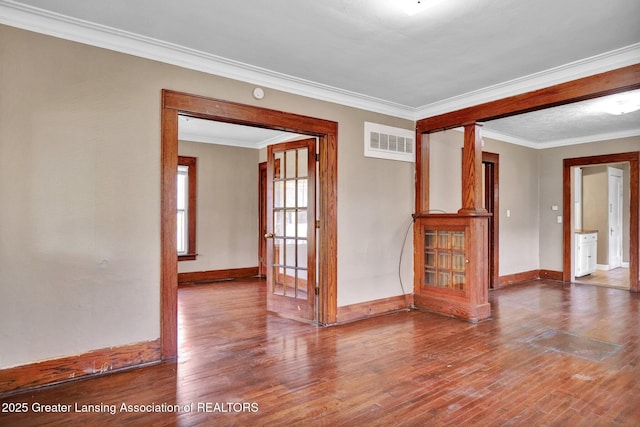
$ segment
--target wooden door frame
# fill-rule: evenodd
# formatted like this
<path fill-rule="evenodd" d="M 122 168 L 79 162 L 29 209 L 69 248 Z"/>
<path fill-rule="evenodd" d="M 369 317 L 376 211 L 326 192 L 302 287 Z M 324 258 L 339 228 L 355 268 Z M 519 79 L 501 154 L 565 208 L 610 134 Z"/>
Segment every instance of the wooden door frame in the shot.
<path fill-rule="evenodd" d="M 266 215 L 266 189 L 267 181 L 266 176 L 267 166 L 267 162 L 260 162 L 258 170 L 258 208 L 259 212 L 258 225 L 258 271 L 260 276 L 263 277 L 266 275 L 266 266 L 264 261 L 266 257 L 266 246 L 264 234 L 265 234 L 267 220 Z"/>
<path fill-rule="evenodd" d="M 317 137 L 319 142 L 319 213 L 321 233 L 318 248 L 318 282 L 320 290 L 319 305 L 319 324 L 335 324 L 337 309 L 337 122 L 222 100 L 163 89 L 162 94 L 161 125 L 161 290 L 161 344 L 162 360 L 172 360 L 177 358 L 177 266 L 175 218 L 177 214 L 176 199 L 176 176 L 178 153 L 178 116 L 183 115 L 197 118 L 285 131 Z"/>
<path fill-rule="evenodd" d="M 482 162 L 485 166 L 485 207 L 489 207 L 488 211 L 492 213 L 490 220 L 491 226 L 489 232 L 489 252 L 490 263 L 489 267 L 490 283 L 490 288 L 499 288 L 499 154 L 482 151 Z"/>
<path fill-rule="evenodd" d="M 563 163 L 563 215 L 565 219 L 563 223 L 563 281 L 570 282 L 573 276 L 572 238 L 571 233 L 572 229 L 573 205 L 571 198 L 572 189 L 571 180 L 571 168 L 576 167 L 628 162 L 630 166 L 629 188 L 630 192 L 630 224 L 629 265 L 630 291 L 640 292 L 640 283 L 639 279 L 640 269 L 639 261 L 640 225 L 640 151 L 565 159 Z"/>

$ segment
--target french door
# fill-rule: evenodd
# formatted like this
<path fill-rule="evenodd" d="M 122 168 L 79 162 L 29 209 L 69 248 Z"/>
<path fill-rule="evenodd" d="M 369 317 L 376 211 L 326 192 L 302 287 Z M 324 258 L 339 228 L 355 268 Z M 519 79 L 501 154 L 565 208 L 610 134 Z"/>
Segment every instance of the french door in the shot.
<path fill-rule="evenodd" d="M 266 243 L 267 309 L 286 316 L 315 322 L 316 288 L 315 195 L 315 179 L 316 163 L 315 138 L 267 146 L 267 227 L 265 237 Z"/>

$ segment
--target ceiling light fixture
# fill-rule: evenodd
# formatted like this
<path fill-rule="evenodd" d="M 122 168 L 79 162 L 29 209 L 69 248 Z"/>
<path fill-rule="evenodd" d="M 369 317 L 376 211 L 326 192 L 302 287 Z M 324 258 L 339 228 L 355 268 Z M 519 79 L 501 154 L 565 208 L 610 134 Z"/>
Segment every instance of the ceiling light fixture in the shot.
<path fill-rule="evenodd" d="M 614 115 L 620 115 L 629 113 L 640 110 L 640 91 L 634 91 L 607 96 L 603 98 L 594 104 L 593 110 L 600 112 L 603 112 Z"/>
<path fill-rule="evenodd" d="M 407 15 L 412 16 L 427 9 L 428 8 L 433 6 L 442 0 L 402 0 L 400 2 L 402 9 Z"/>

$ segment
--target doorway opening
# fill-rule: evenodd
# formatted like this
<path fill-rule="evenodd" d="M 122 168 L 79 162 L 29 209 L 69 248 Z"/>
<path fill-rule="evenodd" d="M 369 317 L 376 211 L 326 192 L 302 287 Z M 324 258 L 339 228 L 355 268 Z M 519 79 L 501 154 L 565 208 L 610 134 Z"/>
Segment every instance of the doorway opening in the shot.
<path fill-rule="evenodd" d="M 631 152 L 615 154 L 565 159 L 563 163 L 563 217 L 570 219 L 563 222 L 563 281 L 570 282 L 582 282 L 575 277 L 576 262 L 575 257 L 576 252 L 575 233 L 576 225 L 583 226 L 581 220 L 576 220 L 576 176 L 575 169 L 581 167 L 622 163 L 629 163 L 629 268 L 628 273 L 629 291 L 640 291 L 638 282 L 639 266 L 638 254 L 639 246 L 639 167 L 640 152 Z M 592 279 L 588 280 L 596 285 L 601 279 Z M 608 234 L 610 226 L 608 223 L 604 231 Z"/>
<path fill-rule="evenodd" d="M 499 288 L 499 186 L 499 154 L 482 151 L 483 177 L 483 185 L 484 189 L 483 194 L 483 205 L 487 211 L 492 214 L 488 222 L 488 234 L 489 238 L 488 245 L 489 289 Z"/>
<path fill-rule="evenodd" d="M 176 240 L 177 193 L 176 174 L 178 159 L 178 116 L 184 116 L 284 131 L 316 137 L 319 145 L 318 189 L 320 238 L 318 244 L 318 323 L 325 325 L 335 323 L 337 308 L 337 258 L 336 254 L 337 236 L 337 123 L 331 121 L 221 100 L 167 90 L 162 90 L 161 182 L 161 343 L 163 360 L 177 359 L 177 263 Z"/>

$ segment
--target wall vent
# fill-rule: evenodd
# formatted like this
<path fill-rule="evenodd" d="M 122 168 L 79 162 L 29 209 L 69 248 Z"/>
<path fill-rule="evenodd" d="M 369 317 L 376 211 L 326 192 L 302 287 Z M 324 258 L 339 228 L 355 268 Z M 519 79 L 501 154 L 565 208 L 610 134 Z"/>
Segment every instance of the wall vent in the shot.
<path fill-rule="evenodd" d="M 412 130 L 402 129 L 369 122 L 365 122 L 364 127 L 364 153 L 365 157 L 371 157 L 411 162 L 415 162 L 415 132 Z"/>

